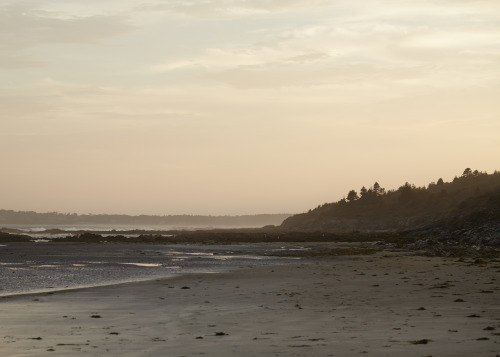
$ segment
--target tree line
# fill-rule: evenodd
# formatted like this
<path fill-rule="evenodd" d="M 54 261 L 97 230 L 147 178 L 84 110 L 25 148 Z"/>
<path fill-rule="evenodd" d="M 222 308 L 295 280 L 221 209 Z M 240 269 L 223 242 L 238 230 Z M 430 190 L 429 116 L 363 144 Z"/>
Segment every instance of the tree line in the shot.
<path fill-rule="evenodd" d="M 337 227 L 350 220 L 350 224 L 355 220 L 367 225 L 389 227 L 395 224 L 401 224 L 403 218 L 415 222 L 423 222 L 430 221 L 457 209 L 465 209 L 467 205 L 472 204 L 471 198 L 482 196 L 482 200 L 476 199 L 474 204 L 479 205 L 488 198 L 488 194 L 496 190 L 500 190 L 500 172 L 496 171 L 492 174 L 466 168 L 461 175 L 454 177 L 452 181 L 446 182 L 441 178 L 424 186 L 419 186 L 406 182 L 396 189 L 387 190 L 377 182 L 370 186 L 362 186 L 359 190 L 353 189 L 349 190 L 345 196 L 338 201 L 321 205 L 303 214 L 296 215 L 285 220 L 284 226 L 293 227 Z"/>

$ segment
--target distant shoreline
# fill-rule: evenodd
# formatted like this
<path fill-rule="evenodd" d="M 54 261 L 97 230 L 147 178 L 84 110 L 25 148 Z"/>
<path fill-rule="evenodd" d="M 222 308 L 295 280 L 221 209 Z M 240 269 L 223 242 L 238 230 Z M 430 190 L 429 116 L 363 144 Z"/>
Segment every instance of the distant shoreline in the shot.
<path fill-rule="evenodd" d="M 255 228 L 270 225 L 280 225 L 284 220 L 293 215 L 284 213 L 280 214 L 231 215 L 132 215 L 110 214 L 88 214 L 80 215 L 73 213 L 61 213 L 55 212 L 41 213 L 30 211 L 17 211 L 0 209 L 0 227 L 5 226 L 48 226 L 53 227 L 62 226 L 66 227 L 79 226 L 104 226 L 146 227 L 157 226 L 163 229 L 168 228 L 184 227 L 189 228 L 209 228 L 213 227 L 224 228 L 252 227 Z"/>

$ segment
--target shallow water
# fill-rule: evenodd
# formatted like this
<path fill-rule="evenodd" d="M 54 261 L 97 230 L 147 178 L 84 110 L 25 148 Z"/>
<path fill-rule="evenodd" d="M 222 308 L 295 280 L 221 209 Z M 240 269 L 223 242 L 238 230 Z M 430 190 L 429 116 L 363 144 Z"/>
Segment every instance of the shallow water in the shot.
<path fill-rule="evenodd" d="M 282 258 L 268 255 L 272 252 L 305 249 L 299 246 L 261 245 L 236 245 L 232 246 L 214 245 L 164 245 L 142 244 L 86 244 L 64 243 L 24 243 L 7 243 L 0 245 L 0 296 L 4 296 L 23 293 L 44 292 L 65 289 L 113 284 L 126 282 L 164 278 L 189 273 L 216 273 L 257 266 L 283 264 L 296 262 L 296 258 Z"/>

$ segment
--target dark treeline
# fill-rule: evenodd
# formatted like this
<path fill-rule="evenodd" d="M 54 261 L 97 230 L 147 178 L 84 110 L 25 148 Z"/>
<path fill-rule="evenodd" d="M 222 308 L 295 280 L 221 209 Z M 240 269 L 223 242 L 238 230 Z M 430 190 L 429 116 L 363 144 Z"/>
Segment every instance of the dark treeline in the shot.
<path fill-rule="evenodd" d="M 227 216 L 180 215 L 170 215 L 160 216 L 140 215 L 136 216 L 124 215 L 92 214 L 80 215 L 73 213 L 59 213 L 55 212 L 41 213 L 26 211 L 0 210 L 0 225 L 62 225 L 66 226 L 71 225 L 105 225 L 112 226 L 116 225 L 135 226 L 159 226 L 182 227 L 260 227 L 268 225 L 279 225 L 286 218 L 290 216 L 289 214 L 270 214 Z"/>
<path fill-rule="evenodd" d="M 434 222 L 458 211 L 476 210 L 492 204 L 498 204 L 494 199 L 500 192 L 500 172 L 496 171 L 492 174 L 472 170 L 468 167 L 460 176 L 456 176 L 451 182 L 444 182 L 441 178 L 425 187 L 418 187 L 407 182 L 397 189 L 387 190 L 376 182 L 368 188 L 363 186 L 358 192 L 354 189 L 348 192 L 346 196 L 337 202 L 324 204 L 306 213 L 293 216 L 285 220 L 282 227 L 297 229 L 326 229 L 343 231 L 356 230 L 397 230 L 413 228 Z"/>

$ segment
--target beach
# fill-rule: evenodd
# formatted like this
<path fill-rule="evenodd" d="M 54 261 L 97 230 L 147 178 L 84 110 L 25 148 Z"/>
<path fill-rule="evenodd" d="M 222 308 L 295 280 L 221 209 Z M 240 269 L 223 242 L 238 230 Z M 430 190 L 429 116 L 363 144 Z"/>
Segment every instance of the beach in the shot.
<path fill-rule="evenodd" d="M 418 256 L 408 252 L 379 251 L 375 254 L 321 257 L 286 265 L 264 266 L 218 274 L 198 273 L 153 280 L 87 288 L 11 296 L 0 298 L 1 356 L 360 356 L 496 356 L 500 354 L 500 262 L 496 260 L 484 261 L 479 260 Z"/>

